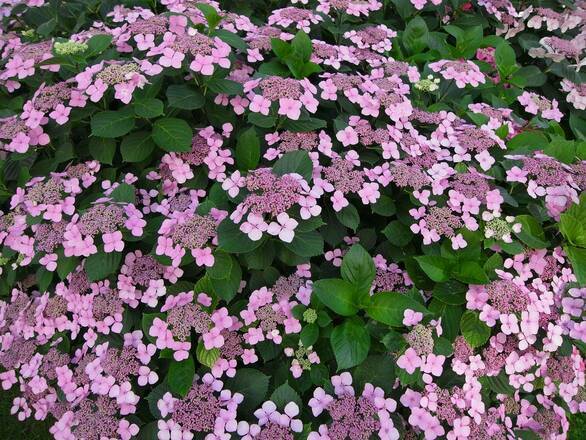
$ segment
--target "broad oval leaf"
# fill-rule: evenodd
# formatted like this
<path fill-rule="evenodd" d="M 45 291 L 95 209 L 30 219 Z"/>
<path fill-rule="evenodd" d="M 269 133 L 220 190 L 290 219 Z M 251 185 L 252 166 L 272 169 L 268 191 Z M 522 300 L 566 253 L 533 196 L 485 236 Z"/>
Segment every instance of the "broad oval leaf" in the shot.
<path fill-rule="evenodd" d="M 343 316 L 354 316 L 358 311 L 358 305 L 355 298 L 356 292 L 356 288 L 348 281 L 340 279 L 326 279 L 316 281 L 313 285 L 313 292 L 321 302 L 336 313 Z"/>
<path fill-rule="evenodd" d="M 123 110 L 115 111 L 105 111 L 95 114 L 91 119 L 91 131 L 93 136 L 98 136 L 104 138 L 115 138 L 125 135 L 133 129 L 135 125 L 135 116 L 131 107 L 128 107 Z"/>
<path fill-rule="evenodd" d="M 163 118 L 157 120 L 154 124 L 152 134 L 152 138 L 157 145 L 163 150 L 171 152 L 186 152 L 191 150 L 193 133 L 191 128 L 186 121 L 176 118 Z"/>
<path fill-rule="evenodd" d="M 369 316 L 374 319 L 385 324 L 398 327 L 403 325 L 404 311 L 408 309 L 420 312 L 424 314 L 429 314 L 429 311 L 420 303 L 411 298 L 405 294 L 393 292 L 382 292 L 374 294 L 369 305 L 366 310 Z"/>
<path fill-rule="evenodd" d="M 366 358 L 370 349 L 370 336 L 366 327 L 359 319 L 354 320 L 347 320 L 342 324 L 334 328 L 331 334 L 330 341 L 336 359 L 337 367 L 337 371 L 345 369 L 351 368 L 362 363 Z"/>

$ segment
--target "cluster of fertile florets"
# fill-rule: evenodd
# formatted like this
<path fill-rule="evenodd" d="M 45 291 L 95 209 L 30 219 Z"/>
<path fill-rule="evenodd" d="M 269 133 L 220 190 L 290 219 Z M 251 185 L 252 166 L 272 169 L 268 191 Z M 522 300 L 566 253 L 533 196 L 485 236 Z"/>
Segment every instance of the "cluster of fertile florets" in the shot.
<path fill-rule="evenodd" d="M 242 202 L 238 204 L 229 218 L 236 223 L 240 223 L 239 229 L 248 236 L 250 240 L 256 241 L 260 240 L 265 232 L 274 236 L 278 236 L 280 240 L 289 243 L 293 241 L 295 234 L 295 230 L 299 223 L 294 217 L 287 214 L 295 207 L 300 209 L 300 217 L 305 220 L 317 216 L 321 213 L 321 208 L 317 203 L 318 193 L 315 188 L 311 188 L 302 176 L 295 174 L 276 175 L 271 168 L 261 168 L 251 171 L 244 178 L 238 170 L 223 182 L 222 186 L 232 198 L 238 196 L 242 187 L 248 193 Z"/>
<path fill-rule="evenodd" d="M 157 425 L 159 438 L 193 438 L 193 434 L 202 433 L 212 434 L 218 438 L 222 438 L 224 434 L 236 431 L 237 426 L 236 413 L 238 406 L 243 400 L 243 395 L 223 388 L 223 382 L 215 378 L 209 372 L 200 379 L 196 377 L 185 397 L 181 398 L 175 398 L 169 393 L 164 394 L 161 399 L 157 401 L 157 406 L 163 419 L 159 420 Z"/>
<path fill-rule="evenodd" d="M 173 15 L 169 17 L 146 14 L 147 18 L 134 18 L 130 24 L 125 24 L 115 32 L 115 46 L 120 53 L 136 53 L 141 58 L 132 58 L 127 61 L 113 61 L 103 62 L 87 67 L 73 78 L 38 90 L 33 99 L 25 103 L 19 119 L 5 119 L 0 130 L 0 136 L 6 150 L 24 153 L 31 147 L 49 144 L 49 136 L 43 132 L 43 126 L 52 121 L 59 125 L 65 124 L 69 119 L 71 111 L 76 108 L 85 108 L 91 103 L 99 102 L 106 94 L 113 92 L 114 98 L 125 104 L 129 104 L 136 89 L 141 89 L 150 81 L 146 78 L 158 75 L 165 69 L 180 69 L 184 62 L 195 75 L 211 76 L 217 68 L 230 68 L 229 55 L 231 51 L 230 46 L 217 37 L 211 38 L 187 26 L 187 16 Z M 0 75 L 0 80 L 5 80 L 7 89 L 17 89 L 20 84 L 12 78 L 23 79 L 34 74 L 36 64 L 52 57 L 51 50 L 71 55 L 80 51 L 79 44 L 83 49 L 84 41 L 57 44 L 53 48 L 50 42 L 44 43 L 25 44 L 10 51 L 8 46 L 4 50 L 11 58 Z M 60 65 L 43 65 L 41 69 L 59 70 Z M 89 35 L 79 34 L 80 39 L 87 40 Z"/>
<path fill-rule="evenodd" d="M 352 385 L 353 379 L 350 373 L 345 372 L 340 375 L 331 377 L 331 385 L 333 389 L 333 396 L 320 387 L 315 389 L 309 405 L 314 416 L 318 416 L 324 412 L 328 414 L 329 421 L 319 426 L 318 430 L 310 433 L 307 439 L 316 440 L 327 438 L 341 440 L 346 438 L 357 440 L 376 435 L 382 439 L 399 439 L 399 434 L 390 416 L 397 406 L 396 401 L 391 398 L 385 398 L 384 390 L 369 383 L 365 384 L 362 394 L 357 396 L 355 390 Z"/>
<path fill-rule="evenodd" d="M 120 245 L 124 246 L 120 229 L 130 227 L 139 236 L 144 223 L 140 222 L 142 215 L 130 204 L 119 205 L 106 203 L 98 204 L 82 213 L 76 212 L 76 199 L 96 181 L 96 174 L 100 168 L 100 164 L 94 161 L 70 167 L 61 173 L 53 173 L 47 178 L 34 178 L 27 183 L 24 188 L 18 188 L 10 203 L 11 212 L 3 216 L 2 229 L 0 239 L 5 246 L 20 255 L 19 264 L 28 265 L 36 255 L 40 255 L 40 263 L 50 271 L 55 271 L 57 266 L 57 251 L 62 251 L 66 256 L 81 255 L 87 256 L 97 252 L 93 237 L 100 234 L 106 252 L 120 251 Z M 101 210 L 102 216 L 90 217 L 90 212 Z M 85 233 L 83 238 L 79 225 Z"/>
<path fill-rule="evenodd" d="M 264 287 L 251 293 L 247 307 L 240 312 L 244 328 L 244 340 L 250 345 L 255 345 L 266 340 L 270 340 L 277 344 L 281 343 L 284 335 L 300 333 L 301 329 L 301 322 L 293 314 L 292 310 L 297 304 L 296 297 L 303 303 L 307 303 L 307 287 L 305 281 L 297 275 L 292 275 L 288 277 L 282 277 L 269 289 Z"/>
<path fill-rule="evenodd" d="M 536 153 L 532 156 L 509 155 L 508 158 L 521 162 L 521 165 L 514 165 L 506 171 L 507 182 L 519 182 L 527 186 L 527 192 L 531 198 L 543 197 L 549 215 L 556 220 L 573 203 L 577 203 L 579 194 L 584 188 L 584 168 L 580 165 L 572 167 L 542 153 Z"/>
<path fill-rule="evenodd" d="M 210 126 L 200 130 L 192 139 L 191 150 L 187 152 L 166 154 L 162 157 L 158 172 L 151 171 L 146 178 L 153 180 L 159 180 L 163 182 L 162 191 L 164 195 L 174 196 L 178 193 L 185 182 L 194 178 L 194 171 L 201 166 L 207 166 L 209 178 L 221 182 L 226 178 L 227 165 L 234 165 L 234 160 L 229 149 L 222 148 L 224 141 L 229 137 L 233 130 L 232 124 L 227 123 L 222 125 L 222 130 L 219 134 Z"/>
<path fill-rule="evenodd" d="M 266 12 L 265 20 L 219 9 L 219 3 L 166 0 L 158 7 L 102 6 L 70 36 L 60 17 L 35 30 L 22 24 L 51 7 L 42 0 L 1 2 L 0 69 L 0 177 L 0 387 L 15 392 L 10 412 L 19 419 L 51 420 L 50 432 L 56 440 L 133 438 L 155 434 L 159 440 L 221 439 L 272 440 L 417 439 L 503 439 L 532 432 L 543 438 L 566 438 L 570 413 L 586 412 L 586 289 L 580 286 L 584 248 L 579 221 L 572 223 L 574 240 L 561 239 L 556 223 L 567 221 L 586 186 L 583 144 L 562 138 L 572 133 L 581 137 L 586 88 L 580 73 L 586 51 L 586 4 L 518 10 L 511 1 L 478 0 L 485 16 L 484 37 L 498 21 L 497 38 L 484 38 L 472 51 L 474 28 L 460 29 L 477 5 L 421 0 L 402 6 L 375 0 L 292 0 Z M 540 89 L 541 77 L 552 73 L 564 79 Z M 539 65 L 538 72 L 522 64 L 523 49 Z"/>

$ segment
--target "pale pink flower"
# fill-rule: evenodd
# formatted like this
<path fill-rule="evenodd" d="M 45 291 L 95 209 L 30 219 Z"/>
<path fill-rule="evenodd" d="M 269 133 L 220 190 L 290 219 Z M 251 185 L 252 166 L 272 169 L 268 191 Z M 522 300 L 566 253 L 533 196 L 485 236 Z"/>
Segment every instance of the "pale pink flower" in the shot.
<path fill-rule="evenodd" d="M 414 311 L 415 310 L 410 309 L 406 309 L 403 314 L 404 318 L 402 323 L 406 326 L 412 326 L 418 324 L 423 318 L 423 313 Z"/>
<path fill-rule="evenodd" d="M 53 119 L 54 119 L 57 124 L 62 125 L 66 123 L 69 119 L 69 115 L 71 111 L 71 107 L 66 107 L 62 104 L 58 104 L 55 109 L 48 115 Z"/>
<path fill-rule="evenodd" d="M 121 252 L 124 248 L 124 242 L 122 238 L 122 234 L 120 231 L 116 231 L 112 233 L 106 233 L 102 235 L 102 239 L 104 243 L 104 252 L 109 253 L 114 251 Z"/>
<path fill-rule="evenodd" d="M 278 235 L 281 240 L 287 243 L 292 242 L 294 237 L 294 229 L 297 227 L 298 223 L 295 219 L 289 217 L 287 213 L 280 213 L 277 217 L 277 222 L 271 222 L 267 228 L 267 232 L 272 235 Z"/>
<path fill-rule="evenodd" d="M 268 224 L 264 221 L 263 217 L 257 214 L 250 213 L 247 217 L 247 220 L 241 224 L 240 229 L 243 232 L 253 241 L 259 241 L 262 237 L 262 233 L 268 230 Z"/>
<path fill-rule="evenodd" d="M 57 269 L 57 263 L 58 255 L 54 253 L 50 254 L 47 254 L 40 259 L 39 261 L 41 265 L 45 266 L 45 267 L 48 271 L 53 272 Z"/>
<path fill-rule="evenodd" d="M 302 103 L 298 100 L 287 98 L 279 98 L 279 105 L 278 114 L 281 115 L 286 116 L 290 119 L 294 120 L 298 120 L 300 116 L 301 112 Z"/>
<path fill-rule="evenodd" d="M 359 143 L 358 135 L 353 127 L 349 126 L 344 129 L 340 131 L 336 134 L 336 138 L 341 142 L 344 147 L 351 145 L 355 145 Z"/>
<path fill-rule="evenodd" d="M 250 111 L 256 113 L 260 113 L 266 116 L 269 114 L 271 103 L 271 101 L 265 98 L 261 95 L 255 95 L 252 99 L 249 106 Z"/>
<path fill-rule="evenodd" d="M 397 361 L 398 366 L 406 371 L 410 374 L 414 373 L 416 369 L 422 366 L 422 361 L 413 348 L 409 347 L 402 356 L 401 355 Z"/>
<path fill-rule="evenodd" d="M 205 76 L 211 76 L 214 71 L 214 63 L 213 65 L 214 60 L 212 56 L 197 54 L 193 60 L 190 65 L 190 69 L 194 71 L 200 73 Z"/>
<path fill-rule="evenodd" d="M 213 267 L 214 263 L 214 258 L 212 254 L 212 250 L 209 248 L 205 248 L 201 249 L 192 249 L 192 254 L 195 259 L 196 264 L 199 266 Z"/>
<path fill-rule="evenodd" d="M 164 49 L 161 57 L 158 62 L 161 66 L 166 67 L 172 67 L 177 69 L 181 68 L 182 61 L 185 59 L 185 54 L 174 50 L 168 47 Z"/>

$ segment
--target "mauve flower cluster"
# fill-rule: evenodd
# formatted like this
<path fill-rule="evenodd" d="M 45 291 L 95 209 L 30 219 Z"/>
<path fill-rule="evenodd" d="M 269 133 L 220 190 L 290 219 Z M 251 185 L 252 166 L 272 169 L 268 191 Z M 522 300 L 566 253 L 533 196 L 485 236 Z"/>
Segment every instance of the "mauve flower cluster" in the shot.
<path fill-rule="evenodd" d="M 585 85 L 582 72 L 586 47 L 586 5 L 517 8 L 509 0 L 452 1 L 305 0 L 258 2 L 229 10 L 230 2 L 169 0 L 87 8 L 75 0 L 43 25 L 36 22 L 60 2 L 0 1 L 0 103 L 0 387 L 15 394 L 10 412 L 20 420 L 48 420 L 55 440 L 156 438 L 160 440 L 338 440 L 567 438 L 570 414 L 586 413 L 586 216 Z M 79 24 L 67 21 L 81 9 Z"/>

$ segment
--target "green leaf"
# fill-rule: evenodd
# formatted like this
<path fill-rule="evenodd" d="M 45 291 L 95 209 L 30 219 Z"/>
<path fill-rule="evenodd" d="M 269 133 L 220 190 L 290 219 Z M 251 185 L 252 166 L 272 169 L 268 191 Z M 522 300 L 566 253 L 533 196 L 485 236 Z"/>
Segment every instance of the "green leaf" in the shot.
<path fill-rule="evenodd" d="M 575 112 L 570 112 L 569 124 L 572 131 L 578 140 L 586 140 L 586 119 L 582 118 Z M 582 157 L 581 159 L 583 160 L 586 158 Z"/>
<path fill-rule="evenodd" d="M 229 254 L 220 250 L 216 250 L 214 253 L 214 265 L 206 270 L 210 277 L 214 279 L 225 279 L 229 277 L 232 267 L 233 263 L 232 258 Z"/>
<path fill-rule="evenodd" d="M 385 195 L 381 195 L 381 196 L 376 203 L 372 205 L 372 212 L 382 216 L 386 216 L 386 217 L 394 215 L 396 212 L 396 206 L 392 198 Z"/>
<path fill-rule="evenodd" d="M 151 137 L 150 133 L 143 131 L 138 132 L 134 132 L 124 137 L 121 143 L 120 148 L 123 160 L 130 163 L 140 162 L 145 160 L 150 156 L 154 149 L 155 145 Z"/>
<path fill-rule="evenodd" d="M 311 40 L 307 34 L 303 30 L 299 30 L 291 42 L 291 46 L 294 53 L 297 56 L 304 62 L 309 62 L 312 52 L 312 44 Z"/>
<path fill-rule="evenodd" d="M 137 116 L 149 119 L 157 117 L 163 114 L 164 109 L 164 105 L 162 101 L 158 99 L 154 98 L 144 98 L 142 99 L 134 100 L 133 105 L 135 113 Z"/>
<path fill-rule="evenodd" d="M 578 142 L 577 141 L 576 149 L 576 153 L 577 159 L 582 160 L 586 160 L 586 140 Z M 585 119 L 584 124 L 586 124 L 586 120 Z"/>
<path fill-rule="evenodd" d="M 317 64 L 312 62 L 306 62 L 300 70 L 298 78 L 300 79 L 308 77 L 315 73 L 321 73 L 323 70 L 320 65 Z"/>
<path fill-rule="evenodd" d="M 252 113 L 252 112 L 248 114 L 247 119 L 248 122 L 258 127 L 263 128 L 271 128 L 275 126 L 277 122 L 277 117 L 269 115 L 266 116 L 259 113 Z"/>
<path fill-rule="evenodd" d="M 545 134 L 540 131 L 525 131 L 520 133 L 507 142 L 507 149 L 512 150 L 523 148 L 537 149 L 545 147 L 549 144 L 549 141 Z"/>
<path fill-rule="evenodd" d="M 549 242 L 546 241 L 544 232 L 541 226 L 535 218 L 529 215 L 520 215 L 515 217 L 515 223 L 521 223 L 522 227 L 521 232 L 515 234 L 519 239 L 533 249 L 543 249 L 549 247 Z"/>
<path fill-rule="evenodd" d="M 251 127 L 240 133 L 238 137 L 235 154 L 236 162 L 239 170 L 249 170 L 253 169 L 258 165 L 260 158 L 260 142 L 258 136 L 254 127 Z"/>
<path fill-rule="evenodd" d="M 575 159 L 576 155 L 576 143 L 572 140 L 567 140 L 560 136 L 552 136 L 552 140 L 544 149 L 544 153 L 555 158 L 564 163 L 569 164 L 573 163 Z"/>
<path fill-rule="evenodd" d="M 565 245 L 563 248 L 569 259 L 572 265 L 573 271 L 578 283 L 582 286 L 586 286 L 586 249 L 573 246 L 569 245 Z"/>
<path fill-rule="evenodd" d="M 501 269 L 503 265 L 503 259 L 500 254 L 495 252 L 484 264 L 483 268 L 487 274 L 490 279 L 495 279 L 496 276 L 495 271 L 497 269 Z"/>
<path fill-rule="evenodd" d="M 447 357 L 453 354 L 453 347 L 451 341 L 444 337 L 440 337 L 435 340 L 433 352 L 436 354 L 442 355 Z"/>
<path fill-rule="evenodd" d="M 297 255 L 304 257 L 312 257 L 323 254 L 324 245 L 324 241 L 321 235 L 318 231 L 312 230 L 313 231 L 301 232 L 296 232 L 293 241 L 290 243 L 282 243 L 286 248 Z"/>
<path fill-rule="evenodd" d="M 372 258 L 368 252 L 359 244 L 354 244 L 342 259 L 341 274 L 343 279 L 353 284 L 361 294 L 365 294 L 368 295 L 373 281 L 376 275 L 376 269 Z"/>
<path fill-rule="evenodd" d="M 75 257 L 66 257 L 59 255 L 58 261 L 57 272 L 61 280 L 64 280 L 79 264 L 79 258 Z"/>
<path fill-rule="evenodd" d="M 295 120 L 287 119 L 283 124 L 283 128 L 289 131 L 296 132 L 305 132 L 314 131 L 323 128 L 327 127 L 327 122 L 321 119 L 314 118 L 310 118 Z"/>
<path fill-rule="evenodd" d="M 319 326 L 315 324 L 306 324 L 300 334 L 300 341 L 305 347 L 309 347 L 313 345 L 317 340 L 319 336 Z"/>
<path fill-rule="evenodd" d="M 478 313 L 471 311 L 467 311 L 461 316 L 460 327 L 462 334 L 470 346 L 474 348 L 481 346 L 487 342 L 490 337 L 491 331 L 487 325 L 478 318 Z"/>
<path fill-rule="evenodd" d="M 406 49 L 412 54 L 423 52 L 423 51 L 428 45 L 428 28 L 424 19 L 418 16 L 409 21 L 402 35 L 402 42 Z"/>
<path fill-rule="evenodd" d="M 237 372 L 234 378 L 225 379 L 226 389 L 230 389 L 233 393 L 237 392 L 245 396 L 243 403 L 239 406 L 239 410 L 246 414 L 252 413 L 264 400 L 268 390 L 269 381 L 270 377 L 255 369 L 249 368 L 240 368 Z"/>
<path fill-rule="evenodd" d="M 209 89 L 216 93 L 230 95 L 238 95 L 243 93 L 243 85 L 235 81 L 221 78 L 214 78 L 207 83 Z"/>
<path fill-rule="evenodd" d="M 362 390 L 366 383 L 370 383 L 376 387 L 382 388 L 385 392 L 390 393 L 392 389 L 395 379 L 395 364 L 390 356 L 382 355 L 371 355 L 354 370 L 353 375 L 354 383 L 357 389 Z"/>
<path fill-rule="evenodd" d="M 205 103 L 205 99 L 200 91 L 192 87 L 182 84 L 184 85 L 172 85 L 167 88 L 166 95 L 170 107 L 186 110 L 193 110 L 202 108 Z"/>
<path fill-rule="evenodd" d="M 409 228 L 398 220 L 395 220 L 390 222 L 382 231 L 382 232 L 391 244 L 401 248 L 407 245 L 413 239 L 413 234 Z"/>
<path fill-rule="evenodd" d="M 397 368 L 396 375 L 399 380 L 400 384 L 404 387 L 408 387 L 416 384 L 419 386 L 423 386 L 422 376 L 422 372 L 418 369 L 414 373 L 410 374 L 405 370 L 401 368 Z"/>
<path fill-rule="evenodd" d="M 271 46 L 272 50 L 277 56 L 281 60 L 286 60 L 292 52 L 292 48 L 290 44 L 284 41 L 279 38 L 271 38 Z"/>
<path fill-rule="evenodd" d="M 150 411 L 153 417 L 156 419 L 162 418 L 160 411 L 157 406 L 158 401 L 162 398 L 165 393 L 169 392 L 169 388 L 168 384 L 164 381 L 160 381 L 147 396 L 146 399 Z"/>
<path fill-rule="evenodd" d="M 101 53 L 109 47 L 113 39 L 112 35 L 106 34 L 98 34 L 91 37 L 86 43 L 88 47 L 87 54 L 89 56 L 95 56 Z"/>
<path fill-rule="evenodd" d="M 152 133 L 152 137 L 155 143 L 161 148 L 166 151 L 173 152 L 186 152 L 191 150 L 193 133 L 191 128 L 187 122 L 181 119 L 175 118 L 163 118 L 157 120 L 154 124 Z"/>
<path fill-rule="evenodd" d="M 244 254 L 245 263 L 249 270 L 250 269 L 263 270 L 269 267 L 272 263 L 275 257 L 276 253 L 276 248 L 274 243 L 270 241 L 265 241 L 263 245 L 255 249 L 254 251 Z"/>
<path fill-rule="evenodd" d="M 427 276 L 416 261 L 414 257 L 407 257 L 404 261 L 405 267 L 407 271 L 409 276 L 413 282 L 416 287 L 420 289 L 429 290 L 433 289 L 434 284 L 432 280 Z"/>
<path fill-rule="evenodd" d="M 220 356 L 220 352 L 218 348 L 212 348 L 211 350 L 207 350 L 204 345 L 203 341 L 199 341 L 196 350 L 196 357 L 199 363 L 209 368 L 212 368 Z"/>
<path fill-rule="evenodd" d="M 438 300 L 432 298 L 432 300 L 429 304 L 429 310 L 437 316 L 441 318 L 443 332 L 442 336 L 453 342 L 460 333 L 460 322 L 463 311 L 462 306 L 455 306 L 446 304 Z"/>
<path fill-rule="evenodd" d="M 540 87 L 544 85 L 548 77 L 536 66 L 523 66 L 512 75 L 510 82 L 515 85 L 522 88 L 527 87 Z"/>
<path fill-rule="evenodd" d="M 339 315 L 344 316 L 354 316 L 358 311 L 358 305 L 356 301 L 355 293 L 356 289 L 350 282 L 340 279 L 322 279 L 313 283 L 313 294 L 326 306 Z"/>
<path fill-rule="evenodd" d="M 118 270 L 121 260 L 123 254 L 116 252 L 107 253 L 101 252 L 88 256 L 85 261 L 85 269 L 90 282 L 101 280 L 107 277 Z"/>
<path fill-rule="evenodd" d="M 239 289 L 242 278 L 242 272 L 239 264 L 234 260 L 233 260 L 228 278 L 219 279 L 210 277 L 210 281 L 217 296 L 227 302 L 231 301 L 234 297 Z"/>
<path fill-rule="evenodd" d="M 456 45 L 455 50 L 452 48 L 452 57 L 465 59 L 473 57 L 477 49 L 481 46 L 483 39 L 483 29 L 481 25 L 471 27 L 465 30 L 459 27 L 452 25 L 444 26 L 444 30 L 456 38 Z"/>
<path fill-rule="evenodd" d="M 538 434 L 533 431 L 529 430 L 520 430 L 518 429 L 514 431 L 515 437 L 521 440 L 540 440 L 541 438 Z"/>
<path fill-rule="evenodd" d="M 584 222 L 584 218 L 586 218 L 586 195 L 581 195 L 580 202 L 578 205 L 574 204 L 570 208 L 560 215 L 559 230 L 567 241 L 574 246 L 582 247 L 586 247 L 586 225 Z"/>
<path fill-rule="evenodd" d="M 499 127 L 499 128 L 495 130 L 495 134 L 501 139 L 505 140 L 509 132 L 509 126 L 506 124 L 504 124 Z"/>
<path fill-rule="evenodd" d="M 40 292 L 45 292 L 51 283 L 53 277 L 53 273 L 42 266 L 37 270 L 36 277 L 37 283 Z"/>
<path fill-rule="evenodd" d="M 476 284 L 481 285 L 489 283 L 489 279 L 481 266 L 477 262 L 473 261 L 460 261 L 452 272 L 452 274 L 457 280 L 467 284 Z"/>
<path fill-rule="evenodd" d="M 240 37 L 236 34 L 232 32 L 228 31 L 224 29 L 218 29 L 213 32 L 213 36 L 217 36 L 223 41 L 233 47 L 242 51 L 246 51 L 248 47 L 246 42 Z"/>
<path fill-rule="evenodd" d="M 499 375 L 495 376 L 486 376 L 480 379 L 482 382 L 486 382 L 486 384 L 490 390 L 497 394 L 513 395 L 515 391 L 515 388 L 511 386 L 509 382 L 508 377 L 504 371 L 501 371 Z"/>
<path fill-rule="evenodd" d="M 277 161 L 273 167 L 273 172 L 280 176 L 291 173 L 296 173 L 300 175 L 308 182 L 311 180 L 313 169 L 313 165 L 311 159 L 306 151 L 299 150 L 287 153 L 277 160 Z"/>
<path fill-rule="evenodd" d="M 393 4 L 396 10 L 401 18 L 406 21 L 405 19 L 412 16 L 416 11 L 416 10 L 412 4 L 409 0 L 389 0 Z M 385 3 L 385 5 L 388 4 L 388 0 Z"/>
<path fill-rule="evenodd" d="M 91 121 L 91 130 L 92 136 L 96 136 L 104 138 L 115 138 L 125 135 L 133 129 L 135 124 L 135 116 L 131 106 L 130 106 L 118 111 L 103 111 L 92 116 Z"/>
<path fill-rule="evenodd" d="M 495 62 L 500 73 L 501 77 L 505 78 L 512 74 L 517 69 L 516 64 L 516 56 L 514 51 L 510 44 L 504 41 L 496 47 L 495 54 Z"/>
<path fill-rule="evenodd" d="M 415 258 L 421 268 L 426 274 L 430 279 L 436 282 L 446 282 L 449 278 L 451 262 L 447 259 L 439 256 L 429 255 L 419 256 Z"/>
<path fill-rule="evenodd" d="M 219 15 L 216 9 L 212 6 L 208 4 L 202 3 L 196 3 L 194 6 L 202 12 L 208 24 L 208 28 L 213 29 L 219 24 L 222 19 Z"/>
<path fill-rule="evenodd" d="M 354 320 L 347 320 L 342 324 L 334 328 L 331 334 L 331 346 L 335 356 L 337 364 L 337 371 L 350 368 L 360 364 L 366 359 L 370 348 L 370 336 L 366 327 L 360 319 Z"/>
<path fill-rule="evenodd" d="M 56 18 L 51 18 L 36 28 L 36 32 L 40 35 L 44 37 L 48 37 L 55 28 L 57 24 L 57 22 Z"/>
<path fill-rule="evenodd" d="M 459 48 L 462 54 L 462 58 L 472 58 L 475 54 L 477 50 L 481 45 L 483 40 L 483 25 L 477 25 L 466 29 L 465 34 L 465 38 Z"/>
<path fill-rule="evenodd" d="M 303 403 L 301 398 L 297 392 L 286 382 L 285 382 L 274 390 L 270 397 L 270 399 L 278 408 L 283 409 L 289 402 L 293 402 L 297 404 L 299 408 L 303 408 Z"/>
<path fill-rule="evenodd" d="M 99 137 L 92 137 L 89 141 L 89 151 L 93 158 L 97 160 L 102 163 L 111 165 L 116 151 L 116 142 L 112 139 L 103 138 Z"/>
<path fill-rule="evenodd" d="M 323 220 L 320 216 L 315 216 L 305 220 L 301 220 L 298 225 L 295 231 L 303 232 L 312 231 L 317 229 L 325 224 Z"/>
<path fill-rule="evenodd" d="M 158 440 L 158 434 L 159 430 L 157 421 L 154 421 L 141 426 L 139 431 L 136 437 L 136 440 Z"/>
<path fill-rule="evenodd" d="M 250 240 L 247 235 L 240 231 L 239 226 L 234 223 L 230 218 L 225 218 L 220 224 L 217 231 L 218 233 L 219 247 L 225 252 L 238 254 L 239 253 L 251 252 L 262 244 L 262 240 L 254 241 Z"/>
<path fill-rule="evenodd" d="M 117 202 L 130 203 L 135 203 L 136 199 L 135 192 L 136 194 L 136 190 L 134 186 L 124 183 L 122 183 L 115 188 L 110 195 L 113 200 Z"/>
<path fill-rule="evenodd" d="M 351 204 L 345 207 L 341 211 L 336 212 L 336 216 L 341 224 L 355 231 L 359 225 L 360 219 L 357 209 Z"/>
<path fill-rule="evenodd" d="M 172 392 L 182 397 L 185 397 L 191 388 L 195 374 L 195 363 L 193 358 L 190 354 L 187 359 L 179 362 L 172 359 L 166 379 L 169 387 Z"/>
<path fill-rule="evenodd" d="M 380 292 L 374 294 L 371 299 L 370 305 L 366 309 L 367 313 L 372 319 L 391 326 L 398 327 L 403 326 L 404 312 L 407 308 L 425 314 L 429 314 L 429 311 L 419 302 L 404 294 L 393 292 Z"/>
<path fill-rule="evenodd" d="M 434 287 L 433 292 L 433 298 L 438 300 L 446 304 L 451 305 L 461 305 L 466 303 L 466 299 L 465 294 L 468 289 L 466 285 L 454 280 L 450 280 L 445 283 L 439 283 Z"/>

